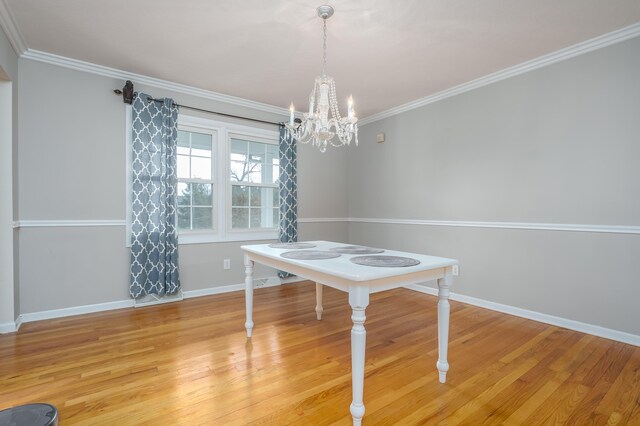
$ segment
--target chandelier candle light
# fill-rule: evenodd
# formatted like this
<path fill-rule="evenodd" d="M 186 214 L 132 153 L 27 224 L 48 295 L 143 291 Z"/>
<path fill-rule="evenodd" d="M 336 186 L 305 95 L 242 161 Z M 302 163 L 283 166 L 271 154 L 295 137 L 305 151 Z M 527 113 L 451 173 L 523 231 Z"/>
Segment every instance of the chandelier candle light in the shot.
<path fill-rule="evenodd" d="M 290 109 L 290 119 L 286 127 L 290 135 L 296 140 L 302 143 L 310 143 L 324 153 L 328 144 L 337 147 L 347 145 L 354 139 L 357 147 L 358 142 L 357 135 L 358 131 L 357 124 L 358 119 L 355 115 L 353 97 L 349 97 L 348 104 L 347 117 L 341 117 L 338 106 L 334 79 L 326 74 L 326 59 L 327 19 L 333 15 L 334 9 L 330 6 L 324 5 L 317 8 L 317 15 L 323 19 L 323 61 L 322 76 L 316 77 L 314 87 L 309 98 L 309 113 L 304 113 L 302 121 L 294 119 L 295 110 L 292 102 Z"/>

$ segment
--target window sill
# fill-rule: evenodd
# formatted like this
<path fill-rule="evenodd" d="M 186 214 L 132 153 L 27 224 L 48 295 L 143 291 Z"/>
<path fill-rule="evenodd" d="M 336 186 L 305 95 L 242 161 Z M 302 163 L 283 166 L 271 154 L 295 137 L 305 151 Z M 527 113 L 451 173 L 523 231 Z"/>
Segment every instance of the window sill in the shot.
<path fill-rule="evenodd" d="M 200 244 L 226 242 L 239 242 L 250 241 L 273 240 L 278 240 L 278 231 L 262 231 L 260 232 L 244 232 L 228 233 L 224 236 L 216 234 L 204 233 L 183 233 L 178 235 L 178 245 Z"/>

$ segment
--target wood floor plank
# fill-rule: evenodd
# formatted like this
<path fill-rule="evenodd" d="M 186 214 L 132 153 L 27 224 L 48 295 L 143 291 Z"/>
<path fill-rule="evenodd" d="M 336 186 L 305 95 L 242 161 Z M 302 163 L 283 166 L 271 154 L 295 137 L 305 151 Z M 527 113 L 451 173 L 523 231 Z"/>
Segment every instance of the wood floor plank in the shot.
<path fill-rule="evenodd" d="M 62 425 L 217 425 L 350 424 L 351 375 L 350 310 L 344 293 L 325 287 L 323 321 L 316 321 L 314 283 L 303 283 L 255 290 L 253 339 L 247 341 L 244 326 L 244 292 L 238 292 L 198 298 L 164 305 L 114 311 L 24 324 L 18 333 L 0 336 L 0 409 L 36 401 L 48 402 L 58 406 Z M 373 294 L 366 315 L 367 343 L 364 399 L 366 410 L 364 424 L 564 424 L 636 424 L 640 415 L 640 348 L 452 301 L 448 383 L 440 384 L 435 364 L 437 357 L 437 298 L 403 289 Z"/>

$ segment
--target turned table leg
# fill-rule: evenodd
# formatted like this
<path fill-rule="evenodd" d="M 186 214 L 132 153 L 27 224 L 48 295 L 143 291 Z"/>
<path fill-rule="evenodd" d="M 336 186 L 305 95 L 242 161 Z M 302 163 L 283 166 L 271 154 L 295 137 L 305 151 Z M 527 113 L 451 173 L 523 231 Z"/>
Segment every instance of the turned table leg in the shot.
<path fill-rule="evenodd" d="M 350 408 L 354 425 L 361 425 L 365 410 L 363 401 L 364 374 L 366 339 L 366 331 L 364 325 L 366 319 L 365 310 L 369 302 L 369 289 L 365 287 L 351 287 L 349 290 L 349 303 L 352 309 L 352 316 L 353 326 L 351 332 L 352 364 L 352 391 L 353 399 Z"/>
<path fill-rule="evenodd" d="M 439 299 L 438 304 L 438 349 L 439 357 L 436 365 L 439 372 L 439 380 L 442 384 L 446 382 L 446 376 L 449 366 L 447 359 L 448 347 L 449 324 L 450 308 L 449 299 L 452 276 L 451 270 L 448 268 L 444 277 L 438 280 L 438 295 Z"/>
<path fill-rule="evenodd" d="M 249 257 L 245 254 L 244 258 L 245 272 L 246 275 L 245 280 L 245 292 L 246 314 L 246 320 L 245 325 L 247 333 L 247 337 L 250 338 L 252 335 L 252 331 L 254 324 L 252 319 L 253 297 L 253 271 L 254 261 L 248 258 Z"/>
<path fill-rule="evenodd" d="M 322 304 L 323 292 L 323 285 L 319 283 L 316 283 L 316 305 L 315 309 L 317 317 L 317 321 L 322 319 L 323 308 Z"/>

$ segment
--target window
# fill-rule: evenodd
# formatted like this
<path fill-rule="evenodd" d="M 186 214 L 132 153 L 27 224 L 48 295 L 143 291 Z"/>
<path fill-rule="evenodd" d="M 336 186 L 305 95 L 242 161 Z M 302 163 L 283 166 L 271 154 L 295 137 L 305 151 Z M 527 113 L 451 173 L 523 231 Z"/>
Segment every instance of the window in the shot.
<path fill-rule="evenodd" d="M 279 169 L 278 146 L 272 143 L 253 138 L 231 134 L 229 137 L 230 147 L 229 177 L 231 185 L 231 228 L 237 230 L 277 228 L 279 221 L 279 196 L 278 185 Z"/>
<path fill-rule="evenodd" d="M 212 152 L 217 134 L 213 131 L 183 127 L 178 130 L 177 153 L 177 173 L 178 177 L 177 198 L 177 225 L 178 231 L 193 230 L 214 230 L 215 158 Z"/>
<path fill-rule="evenodd" d="M 279 198 L 278 181 L 279 175 L 278 132 L 179 114 L 177 162 L 178 166 L 177 223 L 180 244 L 229 241 L 277 239 L 279 221 Z"/>
<path fill-rule="evenodd" d="M 177 163 L 178 184 L 177 189 L 177 212 L 176 219 L 180 244 L 276 239 L 278 235 L 279 215 L 279 178 L 278 131 L 268 130 L 179 114 L 178 119 Z M 131 223 L 131 192 L 132 108 L 128 104 L 126 110 L 127 180 L 126 244 L 130 247 Z"/>

